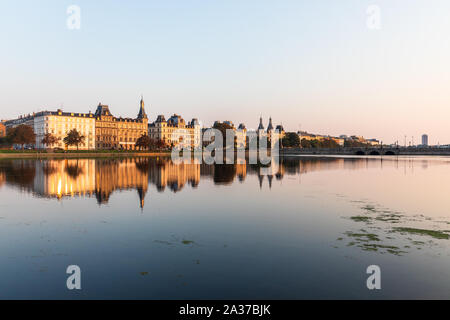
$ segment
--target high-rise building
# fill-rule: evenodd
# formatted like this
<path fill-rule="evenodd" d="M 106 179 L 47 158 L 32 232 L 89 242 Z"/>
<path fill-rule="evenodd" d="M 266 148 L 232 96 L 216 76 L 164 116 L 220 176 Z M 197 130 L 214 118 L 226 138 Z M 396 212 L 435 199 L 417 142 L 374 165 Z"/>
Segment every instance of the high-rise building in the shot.
<path fill-rule="evenodd" d="M 423 134 L 422 137 L 422 145 L 424 146 L 428 146 L 428 136 L 427 134 Z"/>

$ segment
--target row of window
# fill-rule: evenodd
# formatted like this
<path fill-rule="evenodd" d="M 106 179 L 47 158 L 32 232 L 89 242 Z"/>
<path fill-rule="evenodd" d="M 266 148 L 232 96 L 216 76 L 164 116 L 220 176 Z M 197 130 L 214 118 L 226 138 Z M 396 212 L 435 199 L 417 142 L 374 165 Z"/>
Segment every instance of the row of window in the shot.
<path fill-rule="evenodd" d="M 138 138 L 134 137 L 126 137 L 119 139 L 116 138 L 118 137 L 110 136 L 97 136 L 97 141 L 107 141 L 114 142 L 118 141 L 129 142 L 135 142 L 139 139 Z"/>

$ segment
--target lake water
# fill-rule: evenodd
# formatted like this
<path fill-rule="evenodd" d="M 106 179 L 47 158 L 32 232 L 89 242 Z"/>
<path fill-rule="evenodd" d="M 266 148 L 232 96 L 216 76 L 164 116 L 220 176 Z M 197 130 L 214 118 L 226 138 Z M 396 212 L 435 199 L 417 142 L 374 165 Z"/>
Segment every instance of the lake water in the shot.
<path fill-rule="evenodd" d="M 129 159 L 0 160 L 0 298 L 65 299 L 81 298 L 94 299 L 268 299 L 341 298 L 345 299 L 414 298 L 450 298 L 450 205 L 450 158 L 431 157 L 284 157 L 270 175 L 265 168 L 243 163 L 234 165 L 175 164 L 168 158 L 153 157 Z M 70 264 L 81 267 L 81 290 L 68 290 L 66 269 Z M 378 265 L 381 270 L 381 290 L 367 290 L 368 265 Z"/>

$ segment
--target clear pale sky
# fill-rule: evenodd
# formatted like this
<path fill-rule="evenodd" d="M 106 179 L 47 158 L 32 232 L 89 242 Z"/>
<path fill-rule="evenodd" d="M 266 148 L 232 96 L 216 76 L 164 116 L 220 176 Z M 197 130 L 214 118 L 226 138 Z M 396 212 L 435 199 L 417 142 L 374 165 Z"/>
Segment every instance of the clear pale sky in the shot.
<path fill-rule="evenodd" d="M 306 130 L 310 132 L 335 135 L 355 134 L 389 143 L 398 140 L 403 145 L 405 135 L 417 143 L 422 133 L 429 133 L 431 143 L 450 144 L 450 0 L 341 0 L 291 0 L 196 0 L 145 1 L 141 0 L 54 0 L 0 1 L 0 118 L 6 119 L 43 109 L 54 110 L 62 105 L 64 110 L 82 112 L 94 111 L 99 102 L 109 105 L 114 115 L 136 117 L 140 95 L 144 95 L 147 111 L 152 122 L 158 114 L 180 113 L 187 121 L 196 116 L 207 126 L 215 120 L 230 120 L 236 123 L 244 122 L 249 128 L 256 128 L 261 114 L 267 127 L 268 116 L 273 116 L 274 124 L 282 123 L 287 131 Z M 371 30 L 366 26 L 368 5 L 377 4 L 381 10 L 381 30 Z M 73 3 L 81 8 L 81 30 L 67 29 L 67 7 Z"/>

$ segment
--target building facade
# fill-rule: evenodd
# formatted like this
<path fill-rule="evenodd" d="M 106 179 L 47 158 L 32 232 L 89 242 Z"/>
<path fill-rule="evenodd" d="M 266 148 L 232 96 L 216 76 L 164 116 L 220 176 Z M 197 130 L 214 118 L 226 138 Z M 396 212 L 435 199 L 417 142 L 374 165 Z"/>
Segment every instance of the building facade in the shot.
<path fill-rule="evenodd" d="M 100 104 L 98 106 L 95 113 L 96 125 L 95 123 L 96 146 L 97 149 L 115 149 L 134 150 L 137 139 L 144 135 L 148 135 L 148 119 L 145 111 L 143 98 L 141 98 L 139 112 L 137 118 L 133 119 L 129 118 L 118 118 L 113 116 L 109 110 L 109 106 Z"/>
<path fill-rule="evenodd" d="M 161 140 L 169 146 L 184 148 L 198 148 L 201 144 L 201 135 L 202 131 L 199 122 L 196 118 L 187 123 L 185 121 L 180 115 L 174 114 L 166 122 L 164 115 L 159 115 L 156 120 L 156 121 L 148 125 L 148 129 L 149 137 L 155 140 Z"/>
<path fill-rule="evenodd" d="M 428 146 L 428 136 L 427 134 L 423 134 L 422 137 L 422 146 Z"/>
<path fill-rule="evenodd" d="M 2 122 L 4 121 L 0 122 L 0 138 L 5 137 L 6 135 L 6 127 L 4 123 Z"/>
<path fill-rule="evenodd" d="M 53 148 L 58 147 L 68 149 L 77 149 L 76 146 L 65 146 L 63 140 L 69 131 L 76 129 L 79 133 L 85 137 L 84 142 L 78 146 L 79 150 L 88 150 L 95 149 L 95 116 L 91 113 L 77 113 L 63 112 L 61 109 L 56 111 L 43 111 L 25 116 L 22 116 L 17 119 L 11 120 L 4 123 L 7 129 L 16 127 L 20 125 L 27 125 L 33 128 L 36 137 L 34 147 L 38 149 Z M 58 138 L 58 142 L 50 146 L 42 144 L 42 138 L 49 133 Z"/>
<path fill-rule="evenodd" d="M 235 131 L 236 143 L 236 147 L 241 149 L 245 149 L 247 145 L 247 129 L 244 123 L 240 123 L 238 127 Z"/>
<path fill-rule="evenodd" d="M 35 146 L 37 149 L 54 148 L 54 147 L 63 148 L 67 150 L 73 150 L 77 149 L 76 146 L 66 146 L 63 141 L 63 140 L 71 130 L 75 129 L 84 137 L 84 141 L 78 147 L 81 150 L 91 150 L 95 149 L 95 119 L 93 113 L 70 113 L 57 110 L 56 112 L 46 111 L 35 114 L 33 127 L 36 135 L 36 142 Z M 53 145 L 46 145 L 42 143 L 43 138 L 48 133 L 53 135 L 58 139 L 57 143 Z"/>

